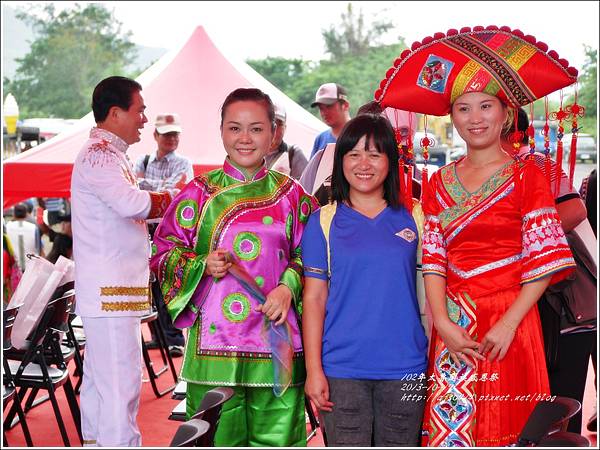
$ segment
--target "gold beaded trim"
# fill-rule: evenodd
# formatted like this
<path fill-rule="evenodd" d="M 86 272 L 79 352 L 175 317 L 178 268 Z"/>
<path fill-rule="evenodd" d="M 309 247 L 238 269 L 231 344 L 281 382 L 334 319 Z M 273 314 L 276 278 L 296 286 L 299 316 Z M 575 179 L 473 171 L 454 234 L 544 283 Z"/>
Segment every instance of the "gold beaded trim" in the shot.
<path fill-rule="evenodd" d="M 97 440 L 85 440 L 84 438 L 83 443 L 83 445 L 87 445 L 96 444 L 97 442 Z"/>
<path fill-rule="evenodd" d="M 115 286 L 110 287 L 100 287 L 100 296 L 142 296 L 149 297 L 149 287 L 131 287 Z"/>
<path fill-rule="evenodd" d="M 150 305 L 149 301 L 145 301 L 141 302 L 102 302 L 102 311 L 140 311 L 150 309 Z"/>

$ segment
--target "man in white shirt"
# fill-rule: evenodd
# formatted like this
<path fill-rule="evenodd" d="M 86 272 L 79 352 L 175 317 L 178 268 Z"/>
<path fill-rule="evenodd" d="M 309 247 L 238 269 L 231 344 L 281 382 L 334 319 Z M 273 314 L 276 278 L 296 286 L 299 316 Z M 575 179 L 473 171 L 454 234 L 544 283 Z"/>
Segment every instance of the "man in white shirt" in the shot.
<path fill-rule="evenodd" d="M 20 203 L 14 206 L 14 219 L 6 224 L 6 231 L 15 253 L 15 258 L 21 271 L 25 271 L 27 259 L 26 254 L 43 255 L 41 247 L 40 232 L 38 226 L 27 220 L 28 211 L 27 207 L 24 203 Z"/>
<path fill-rule="evenodd" d="M 140 85 L 133 80 L 122 77 L 109 77 L 98 84 L 93 92 L 92 107 L 97 126 L 90 131 L 90 137 L 78 155 L 74 164 L 71 183 L 72 207 L 73 258 L 75 262 L 76 313 L 82 317 L 86 340 L 83 380 L 80 397 L 84 446 L 141 446 L 141 436 L 136 422 L 142 378 L 140 317 L 148 313 L 150 308 L 149 284 L 149 266 L 150 246 L 145 218 L 161 217 L 172 199 L 172 192 L 157 193 L 139 189 L 131 162 L 126 154 L 128 146 L 140 140 L 140 131 L 147 121 Z"/>

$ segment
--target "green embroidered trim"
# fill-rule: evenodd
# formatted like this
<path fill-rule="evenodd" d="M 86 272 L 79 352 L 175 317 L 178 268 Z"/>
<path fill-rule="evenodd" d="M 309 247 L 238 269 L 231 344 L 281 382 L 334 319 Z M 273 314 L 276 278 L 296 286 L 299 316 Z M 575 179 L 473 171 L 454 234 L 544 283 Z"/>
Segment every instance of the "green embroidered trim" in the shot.
<path fill-rule="evenodd" d="M 292 235 L 293 220 L 293 216 L 292 213 L 289 213 L 286 219 L 286 221 L 285 230 L 288 241 L 291 241 Z"/>
<path fill-rule="evenodd" d="M 184 228 L 189 229 L 193 228 L 196 226 L 199 216 L 199 208 L 198 204 L 195 200 L 191 199 L 181 200 L 177 206 L 176 211 L 176 218 L 179 225 Z"/>
<path fill-rule="evenodd" d="M 304 195 L 300 198 L 298 216 L 300 222 L 304 224 L 307 222 L 311 212 L 311 202 L 309 197 L 305 195 Z"/>
<path fill-rule="evenodd" d="M 249 232 L 240 232 L 235 238 L 233 244 L 233 249 L 236 254 L 243 260 L 248 261 L 256 259 L 259 256 L 261 248 L 261 243 L 260 239 L 256 234 Z"/>
<path fill-rule="evenodd" d="M 247 296 L 240 293 L 232 293 L 223 299 L 222 308 L 223 314 L 227 320 L 237 323 L 242 322 L 249 316 L 251 306 Z"/>

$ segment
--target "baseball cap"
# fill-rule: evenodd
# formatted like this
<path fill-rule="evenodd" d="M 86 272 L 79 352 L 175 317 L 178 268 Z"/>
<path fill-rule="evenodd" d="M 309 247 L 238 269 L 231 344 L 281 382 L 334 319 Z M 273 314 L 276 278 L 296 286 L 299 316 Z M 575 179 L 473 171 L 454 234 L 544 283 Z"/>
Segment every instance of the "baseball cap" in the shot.
<path fill-rule="evenodd" d="M 172 132 L 181 132 L 182 130 L 181 123 L 178 114 L 166 113 L 168 114 L 161 114 L 157 115 L 155 122 L 155 126 L 156 130 L 159 134 L 164 134 Z"/>
<path fill-rule="evenodd" d="M 286 118 L 287 116 L 285 108 L 280 104 L 278 103 L 274 103 L 275 119 L 284 122 L 286 122 Z"/>
<path fill-rule="evenodd" d="M 336 83 L 327 83 L 320 86 L 316 93 L 315 97 L 315 101 L 311 104 L 312 108 L 320 104 L 330 105 L 340 100 L 348 101 L 347 93 L 346 89 L 342 86 Z"/>

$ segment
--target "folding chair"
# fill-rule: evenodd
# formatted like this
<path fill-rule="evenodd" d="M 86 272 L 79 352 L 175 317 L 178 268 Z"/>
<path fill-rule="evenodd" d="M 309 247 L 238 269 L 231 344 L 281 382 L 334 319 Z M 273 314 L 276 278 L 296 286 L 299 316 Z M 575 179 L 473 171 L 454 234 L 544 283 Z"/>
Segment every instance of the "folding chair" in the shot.
<path fill-rule="evenodd" d="M 210 424 L 204 420 L 198 419 L 192 419 L 179 426 L 170 444 L 170 447 L 196 447 L 203 446 L 201 443 L 203 437 L 210 430 Z"/>
<path fill-rule="evenodd" d="M 27 444 L 27 446 L 32 447 L 33 443 L 24 412 L 19 398 L 16 394 L 16 389 L 10 369 L 8 365 L 8 360 L 3 352 L 3 369 L 4 368 L 2 389 L 3 393 L 3 411 L 6 411 L 6 408 L 12 401 Z M 3 351 L 9 350 L 11 347 L 10 340 L 14 319 L 18 311 L 18 307 L 3 310 L 4 325 L 3 346 Z M 5 448 L 9 446 L 5 433 L 5 429 L 3 429 L 3 444 Z"/>
<path fill-rule="evenodd" d="M 221 414 L 223 404 L 229 400 L 234 394 L 234 389 L 227 387 L 218 387 L 207 391 L 196 412 L 190 419 L 201 419 L 206 421 L 210 424 L 210 428 L 199 440 L 200 446 L 206 447 L 210 447 L 214 446 L 214 440 Z"/>
<path fill-rule="evenodd" d="M 588 447 L 592 444 L 585 436 L 575 433 L 563 431 L 559 431 L 541 439 L 538 445 L 540 447 L 567 447 L 571 448 L 576 447 Z"/>
<path fill-rule="evenodd" d="M 57 387 L 62 386 L 81 442 L 82 443 L 80 411 L 70 378 L 67 366 L 64 360 L 60 342 L 61 335 L 67 328 L 68 315 L 74 300 L 73 291 L 58 299 L 50 301 L 45 308 L 38 326 L 33 330 L 28 339 L 30 344 L 21 360 L 11 359 L 10 352 L 6 352 L 8 361 L 8 372 L 13 376 L 14 384 L 19 390 L 17 396 L 22 401 L 29 389 L 47 390 L 57 421 L 58 426 L 65 446 L 71 446 L 68 437 L 55 393 Z M 4 421 L 5 428 L 11 423 L 16 413 L 16 401 Z"/>
<path fill-rule="evenodd" d="M 538 402 L 528 419 L 519 436 L 516 445 L 519 446 L 538 446 L 541 440 L 554 433 L 561 431 L 566 431 L 569 419 L 575 415 L 580 410 L 581 406 L 579 401 L 570 398 L 557 396 L 554 401 L 542 401 Z"/>
<path fill-rule="evenodd" d="M 187 391 L 187 382 L 183 381 L 180 381 L 175 388 L 172 393 L 172 397 L 173 399 L 180 400 L 185 399 Z"/>
<path fill-rule="evenodd" d="M 142 316 L 141 323 L 147 323 L 158 341 L 158 348 L 162 361 L 163 365 L 159 370 L 154 370 L 154 363 L 151 358 L 142 332 L 141 340 L 142 344 L 142 354 L 152 388 L 156 397 L 159 398 L 174 390 L 178 382 L 178 375 L 171 356 L 168 351 L 168 347 L 163 330 L 158 320 L 158 313 L 153 307 L 153 311 L 149 315 Z M 174 382 L 162 391 L 158 389 L 156 381 L 157 377 L 170 369 Z"/>

